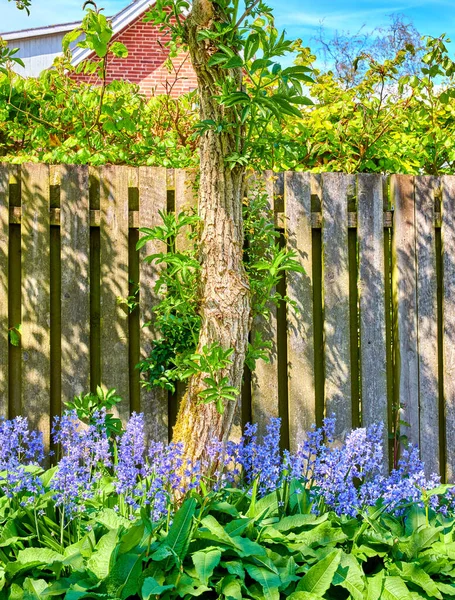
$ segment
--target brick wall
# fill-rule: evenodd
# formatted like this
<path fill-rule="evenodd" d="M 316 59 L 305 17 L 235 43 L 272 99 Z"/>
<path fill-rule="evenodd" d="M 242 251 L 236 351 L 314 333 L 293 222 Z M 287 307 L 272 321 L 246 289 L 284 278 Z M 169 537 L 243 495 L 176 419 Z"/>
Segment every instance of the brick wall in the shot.
<path fill-rule="evenodd" d="M 171 73 L 165 63 L 168 57 L 168 51 L 164 46 L 165 34 L 152 24 L 143 22 L 143 15 L 141 15 L 125 29 L 115 36 L 115 40 L 124 44 L 127 48 L 129 53 L 127 58 L 110 58 L 107 69 L 108 82 L 116 79 L 128 81 L 139 85 L 141 90 L 148 96 L 169 93 L 173 96 L 177 96 L 197 88 L 196 76 L 192 68 L 188 54 L 182 51 L 178 57 L 173 60 L 173 68 Z M 99 83 L 99 79 L 95 76 L 76 75 L 77 80 L 92 83 Z"/>

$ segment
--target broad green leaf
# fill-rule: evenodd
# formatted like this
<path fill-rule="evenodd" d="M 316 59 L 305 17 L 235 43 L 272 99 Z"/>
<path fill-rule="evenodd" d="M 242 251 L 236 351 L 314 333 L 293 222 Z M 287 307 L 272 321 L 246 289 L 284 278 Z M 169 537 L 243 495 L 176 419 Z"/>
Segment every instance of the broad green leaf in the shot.
<path fill-rule="evenodd" d="M 208 515 L 201 520 L 201 525 L 209 530 L 209 531 L 215 538 L 219 542 L 233 547 L 237 547 L 233 539 L 226 531 L 221 524 L 217 521 L 213 515 Z"/>
<path fill-rule="evenodd" d="M 193 528 L 193 519 L 196 508 L 196 501 L 193 497 L 186 500 L 174 516 L 173 522 L 170 528 L 167 536 L 163 542 L 163 545 L 167 548 L 182 561 L 187 551 L 189 545 L 191 533 Z M 167 565 L 169 567 L 169 560 Z"/>
<path fill-rule="evenodd" d="M 16 574 L 22 571 L 26 571 L 38 566 L 52 570 L 54 565 L 58 566 L 62 564 L 64 557 L 62 554 L 46 548 L 28 548 L 18 552 L 17 561 L 8 563 L 6 567 L 6 572 L 10 574 Z"/>
<path fill-rule="evenodd" d="M 452 586 L 452 585 L 440 582 L 436 582 L 436 584 L 439 590 L 440 591 L 447 596 L 455 596 L 455 585 Z"/>
<path fill-rule="evenodd" d="M 111 529 L 109 532 L 102 536 L 96 546 L 96 550 L 88 560 L 87 565 L 88 570 L 92 572 L 98 579 L 103 580 L 109 575 L 112 555 L 116 547 L 118 540 L 118 530 Z"/>
<path fill-rule="evenodd" d="M 220 588 L 223 595 L 225 596 L 226 600 L 242 600 L 242 590 L 240 582 L 236 579 L 231 576 L 227 576 L 222 580 Z"/>
<path fill-rule="evenodd" d="M 309 569 L 305 576 L 300 581 L 297 586 L 296 591 L 307 591 L 322 596 L 328 590 L 331 585 L 341 559 L 341 550 L 335 550 Z"/>
<path fill-rule="evenodd" d="M 441 600 L 442 596 L 435 583 L 425 571 L 413 563 L 404 563 L 402 562 L 397 565 L 397 570 L 402 578 L 420 587 L 429 596 L 437 598 Z"/>
<path fill-rule="evenodd" d="M 173 584 L 169 585 L 161 585 L 152 577 L 147 577 L 144 581 L 142 588 L 142 596 L 143 600 L 148 600 L 155 596 L 159 595 L 168 590 L 172 590 L 175 586 Z"/>
<path fill-rule="evenodd" d="M 356 558 L 351 554 L 347 554 L 343 551 L 337 570 L 333 579 L 333 584 L 341 586 L 348 590 L 353 600 L 364 600 L 365 583 L 364 579 L 363 572 Z"/>
<path fill-rule="evenodd" d="M 251 564 L 246 563 L 244 566 L 250 577 L 259 583 L 263 590 L 265 600 L 279 600 L 279 592 L 278 590 L 281 584 L 281 580 L 278 572 L 273 572 L 268 569 Z"/>
<path fill-rule="evenodd" d="M 272 526 L 280 532 L 298 529 L 299 528 L 310 525 L 316 525 L 327 520 L 329 514 L 325 514 L 320 516 L 309 514 L 301 514 L 285 517 Z"/>
<path fill-rule="evenodd" d="M 24 593 L 24 600 L 41 600 L 43 592 L 48 588 L 48 583 L 43 579 L 36 579 L 26 578 L 23 585 Z"/>
<path fill-rule="evenodd" d="M 191 557 L 196 570 L 196 572 L 200 580 L 204 585 L 208 585 L 209 580 L 220 561 L 221 557 L 221 550 L 210 549 L 208 550 L 195 552 Z"/>
<path fill-rule="evenodd" d="M 384 587 L 381 594 L 380 599 L 383 600 L 410 600 L 411 597 L 408 589 L 404 581 L 399 577 L 394 577 L 386 576 L 384 582 Z"/>
<path fill-rule="evenodd" d="M 114 529 L 117 530 L 122 527 L 129 528 L 132 522 L 118 514 L 112 509 L 106 508 L 99 512 L 96 516 L 95 521 L 110 530 Z"/>
<path fill-rule="evenodd" d="M 137 554 L 130 553 L 119 556 L 117 561 L 113 565 L 105 582 L 107 592 L 113 596 L 123 599 L 127 598 L 136 594 L 140 591 L 138 587 L 139 583 L 139 579 L 142 573 L 142 556 Z"/>

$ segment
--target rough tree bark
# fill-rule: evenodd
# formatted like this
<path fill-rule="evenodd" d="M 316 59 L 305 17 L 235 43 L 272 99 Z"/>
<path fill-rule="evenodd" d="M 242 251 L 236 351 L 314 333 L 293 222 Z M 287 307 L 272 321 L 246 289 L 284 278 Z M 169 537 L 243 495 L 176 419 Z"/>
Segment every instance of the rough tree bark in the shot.
<path fill-rule="evenodd" d="M 238 149 L 239 140 L 230 129 L 220 134 L 211 129 L 202 135 L 200 146 L 200 179 L 198 213 L 202 221 L 202 229 L 200 245 L 201 279 L 200 294 L 202 323 L 198 351 L 218 341 L 224 349 L 233 348 L 232 365 L 222 374 L 229 377 L 230 384 L 240 390 L 250 327 L 250 295 L 248 281 L 243 265 L 243 236 L 242 203 L 245 169 L 239 165 L 232 169 L 226 164 L 225 157 Z M 241 69 L 222 70 L 212 66 L 207 69 L 207 62 L 216 49 L 210 41 L 197 39 L 200 29 L 211 29 L 215 21 L 222 19 L 218 6 L 210 0 L 193 0 L 192 11 L 185 24 L 188 43 L 193 66 L 197 75 L 199 90 L 201 120 L 232 123 L 234 117 L 214 98 L 219 92 L 218 82 L 228 76 L 235 77 L 240 86 L 242 75 Z M 188 458 L 199 460 L 211 439 L 226 440 L 232 426 L 236 403 L 229 402 L 223 415 L 218 413 L 214 404 L 201 404 L 197 394 L 205 387 L 203 379 L 207 374 L 201 374 L 189 380 L 187 391 L 182 400 L 173 434 L 173 442 L 184 442 Z"/>

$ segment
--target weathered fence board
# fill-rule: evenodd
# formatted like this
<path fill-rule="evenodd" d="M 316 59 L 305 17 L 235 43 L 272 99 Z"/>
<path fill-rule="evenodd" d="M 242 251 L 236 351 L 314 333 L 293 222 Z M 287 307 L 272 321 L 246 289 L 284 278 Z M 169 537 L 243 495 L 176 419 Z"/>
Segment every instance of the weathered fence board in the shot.
<path fill-rule="evenodd" d="M 9 383 L 9 350 L 8 337 L 9 333 L 8 304 L 8 293 L 9 281 L 8 283 L 9 247 L 9 170 L 7 166 L 0 165 L 0 367 L 0 417 L 8 417 Z"/>
<path fill-rule="evenodd" d="M 430 177 L 423 177 L 415 179 L 415 202 L 417 281 L 418 349 L 419 373 L 420 439 L 421 456 L 425 463 L 427 474 L 440 471 L 439 444 L 440 435 L 439 428 L 438 352 L 437 288 L 436 249 L 434 221 L 435 207 L 434 191 L 438 181 Z"/>
<path fill-rule="evenodd" d="M 266 175 L 266 192 L 287 248 L 295 250 L 305 273 L 288 273 L 285 291 L 299 311 L 288 305 L 286 313 L 272 311 L 270 337 L 276 346 L 271 365 L 259 362 L 255 380 L 245 379 L 242 409 L 237 412 L 236 423 L 254 417 L 263 433 L 268 416 L 278 415 L 287 420 L 283 427 L 294 450 L 312 424 L 335 411 L 338 419 L 337 435 L 340 439 L 359 417 L 364 425 L 380 420 L 395 423 L 397 406 L 403 405 L 401 418 L 411 424 L 397 432 L 420 444 L 428 472 L 438 470 L 451 481 L 455 475 L 455 178 L 362 175 L 286 173 L 274 187 L 275 176 Z M 62 402 L 100 382 L 107 388 L 114 387 L 124 398 L 119 414 L 126 419 L 132 405 L 146 413 L 149 437 L 166 441 L 178 405 L 164 390 L 139 389 L 139 373 L 130 357 L 147 356 L 158 333 L 153 326 L 153 308 L 158 300 L 155 285 L 160 267 L 138 260 L 132 253 L 139 228 L 160 224 L 159 210 L 195 208 L 194 173 L 153 168 L 57 166 L 31 165 L 16 167 L 0 165 L 0 416 L 28 415 L 32 426 L 40 427 L 49 445 L 49 419 Z M 129 295 L 129 280 L 137 277 L 141 284 L 138 313 L 128 316 L 123 299 Z M 8 343 L 8 329 L 22 322 L 20 349 Z M 164 250 L 164 244 L 148 243 L 140 253 L 141 257 Z M 177 241 L 177 248 L 184 251 L 188 243 L 183 233 Z M 382 186 L 389 183 L 392 208 Z M 442 211 L 434 203 L 442 191 Z M 442 256 L 437 253 L 441 234 Z"/>
<path fill-rule="evenodd" d="M 101 375 L 103 384 L 109 388 L 113 387 L 125 400 L 119 406 L 120 416 L 125 420 L 129 414 L 129 365 L 128 342 L 128 314 L 124 305 L 120 301 L 129 295 L 128 267 L 128 242 L 129 220 L 128 174 L 126 167 L 103 167 L 101 170 L 100 185 L 101 235 L 100 255 L 101 273 L 100 302 L 101 306 Z"/>
<path fill-rule="evenodd" d="M 322 183 L 322 208 L 323 278 L 324 318 L 325 362 L 325 390 L 326 412 L 328 416 L 335 414 L 337 418 L 336 437 L 342 440 L 352 425 L 351 367 L 350 362 L 350 326 L 349 280 L 348 231 L 348 211 L 347 196 L 351 178 L 337 173 L 323 174 Z"/>
<path fill-rule="evenodd" d="M 194 173 L 188 172 L 182 169 L 177 169 L 174 173 L 175 197 L 175 202 L 174 206 L 175 214 L 178 215 L 182 212 L 195 209 L 197 205 L 197 197 L 194 191 Z M 176 392 L 174 401 L 171 407 L 171 421 L 174 421 L 181 401 L 185 393 L 186 387 L 183 382 L 177 382 L 176 387 Z M 182 252 L 188 249 L 191 242 L 188 238 L 189 229 L 187 225 L 181 229 L 176 241 L 176 251 Z"/>
<path fill-rule="evenodd" d="M 287 325 L 288 380 L 289 416 L 290 414 L 289 429 L 291 449 L 295 450 L 299 442 L 304 439 L 305 434 L 316 421 L 316 408 L 314 364 L 313 297 L 311 199 L 310 174 L 294 173 L 285 173 L 285 190 L 286 236 L 288 249 L 296 252 L 298 261 L 304 272 L 289 272 L 287 279 L 287 294 L 297 307 L 297 312 L 292 306 L 288 306 Z"/>
<path fill-rule="evenodd" d="M 272 352 L 269 363 L 262 360 L 257 362 L 255 371 L 252 375 L 251 398 L 251 413 L 253 422 L 258 423 L 258 433 L 263 436 L 270 418 L 279 416 L 278 368 L 277 341 L 277 306 L 270 300 L 268 307 L 270 314 L 268 318 L 257 316 L 254 320 L 251 333 L 252 339 L 259 334 L 263 340 L 271 345 Z M 265 172 L 262 182 L 256 181 L 259 188 L 252 193 L 266 195 L 267 199 L 266 211 L 274 211 L 274 184 L 273 173 Z M 272 294 L 277 290 L 273 289 Z M 262 190 L 261 182 L 264 187 Z"/>
<path fill-rule="evenodd" d="M 158 333 L 153 326 L 147 326 L 147 323 L 154 323 L 153 307 L 159 302 L 155 287 L 161 267 L 152 262 L 146 262 L 142 260 L 147 256 L 161 252 L 166 252 L 166 246 L 163 242 L 155 241 L 149 241 L 141 250 L 141 256 L 139 280 L 140 286 L 139 305 L 140 315 L 140 348 L 141 360 L 149 356 Z M 139 227 L 144 228 L 152 228 L 162 223 L 158 211 L 165 211 L 167 204 L 167 178 L 166 169 L 160 168 L 153 169 L 139 168 Z M 141 391 L 141 410 L 146 415 L 147 431 L 151 439 L 159 441 L 168 441 L 168 396 L 166 391 L 161 388 L 147 389 L 143 387 Z"/>
<path fill-rule="evenodd" d="M 42 429 L 45 446 L 49 448 L 50 436 L 50 209 L 49 167 L 41 164 L 22 166 L 21 194 L 22 198 L 22 216 L 21 227 L 22 239 L 21 250 L 22 262 L 22 385 L 21 411 L 28 416 L 31 427 Z"/>
<path fill-rule="evenodd" d="M 360 325 L 361 376 L 362 388 L 362 423 L 367 426 L 380 420 L 387 424 L 388 415 L 387 388 L 385 281 L 384 248 L 383 189 L 382 176 L 361 174 L 358 178 L 358 233 Z M 387 453 L 387 432 L 385 432 L 384 448 Z"/>
<path fill-rule="evenodd" d="M 415 444 L 419 444 L 419 424 L 418 359 L 417 319 L 416 270 L 416 240 L 414 194 L 414 177 L 394 174 L 391 179 L 391 194 L 395 209 L 394 216 L 394 231 L 392 253 L 393 265 L 393 292 L 395 307 L 394 317 L 395 345 L 397 393 L 397 404 L 401 405 L 402 420 L 408 424 L 401 427 L 401 434 L 406 435 L 409 441 Z"/>
<path fill-rule="evenodd" d="M 90 258 L 89 254 L 90 244 L 89 179 L 88 167 L 82 166 L 74 167 L 62 166 L 60 173 L 60 215 L 61 261 L 64 267 L 61 272 L 61 369 L 62 401 L 72 400 L 75 395 L 88 392 L 90 385 Z"/>
<path fill-rule="evenodd" d="M 455 482 L 455 178 L 444 176 L 442 180 L 442 230 L 443 256 L 443 363 L 443 379 L 445 414 L 445 435 L 446 477 L 448 481 Z"/>

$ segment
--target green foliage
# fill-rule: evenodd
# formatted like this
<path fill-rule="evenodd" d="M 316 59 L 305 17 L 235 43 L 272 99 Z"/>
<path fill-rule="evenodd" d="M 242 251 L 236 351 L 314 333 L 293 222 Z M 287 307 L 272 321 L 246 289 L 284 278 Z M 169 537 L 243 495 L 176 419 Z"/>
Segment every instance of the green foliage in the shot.
<path fill-rule="evenodd" d="M 0 36 L 0 73 L 7 75 L 8 73 L 8 67 L 13 64 L 17 64 L 24 67 L 24 63 L 20 58 L 16 56 L 18 49 L 13 49 L 8 47 L 6 42 Z"/>
<path fill-rule="evenodd" d="M 272 121 L 278 128 L 288 116 L 300 117 L 299 106 L 312 104 L 311 99 L 304 95 L 304 85 L 312 82 L 310 68 L 304 64 L 283 68 L 277 60 L 293 51 L 295 44 L 276 30 L 271 8 L 260 0 L 247 0 L 244 4 L 237 0 L 224 0 L 215 4 L 214 11 L 215 15 L 207 28 L 197 27 L 197 43 L 204 42 L 210 50 L 207 66 L 214 81 L 216 97 L 221 108 L 220 117 L 204 119 L 195 127 L 200 136 L 211 130 L 227 139 L 233 138 L 235 148 L 225 158 L 230 167 L 258 166 L 264 161 L 270 148 L 268 143 L 263 142 Z M 191 17 L 184 19 L 184 14 L 190 4 L 180 0 L 158 0 L 148 13 L 147 19 L 169 33 L 171 49 L 190 42 Z"/>
<path fill-rule="evenodd" d="M 200 318 L 198 312 L 197 292 L 200 267 L 197 257 L 197 249 L 196 242 L 199 219 L 196 215 L 183 212 L 177 215 L 159 212 L 163 223 L 151 229 L 145 228 L 140 230 L 143 234 L 137 245 L 138 250 L 150 241 L 161 241 L 167 250 L 145 257 L 146 261 L 153 262 L 160 267 L 159 275 L 155 289 L 161 300 L 154 310 L 154 326 L 161 334 L 161 338 L 155 342 L 150 356 L 139 364 L 140 370 L 147 373 L 147 386 L 160 386 L 175 392 L 175 381 L 183 381 L 185 368 L 179 367 L 176 361 L 182 366 L 184 358 L 195 352 L 200 330 Z M 177 248 L 178 240 L 185 242 L 184 249 Z"/>
<path fill-rule="evenodd" d="M 239 64 L 245 74 L 242 90 L 234 82 L 219 89 L 219 98 L 224 108 L 241 127 L 236 129 L 230 118 L 219 123 L 199 120 L 195 93 L 177 100 L 163 95 L 146 101 L 135 86 L 119 82 L 97 87 L 74 81 L 72 74 L 84 74 L 103 79 L 102 63 L 104 51 L 123 54 L 125 50 L 114 46 L 109 38 L 109 21 L 98 11 L 89 9 L 83 27 L 95 36 L 86 41 L 99 51 L 95 60 L 71 66 L 69 51 L 57 60 L 54 69 L 45 72 L 38 78 L 24 79 L 10 71 L 8 64 L 18 57 L 3 44 L 1 52 L 6 52 L 0 66 L 8 74 L 0 73 L 0 153 L 2 161 L 25 162 L 154 165 L 181 167 L 195 166 L 198 162 L 197 149 L 199 137 L 209 130 L 238 136 L 238 149 L 228 160 L 233 166 L 246 164 L 260 171 L 264 169 L 310 171 L 367 172 L 426 174 L 453 173 L 455 164 L 454 73 L 448 38 L 426 38 L 421 63 L 416 62 L 413 48 L 404 44 L 394 56 L 362 53 L 356 58 L 357 74 L 350 84 L 331 71 L 317 71 L 312 65 L 316 57 L 297 43 L 292 47 L 276 33 L 270 14 L 258 15 L 259 4 L 237 28 L 231 23 L 235 15 L 240 19 L 239 7 L 233 12 L 233 4 L 225 2 L 226 22 L 218 22 L 219 32 L 201 32 L 214 47 L 213 60 L 221 72 L 229 72 L 228 65 Z M 158 2 L 148 19 L 163 22 L 163 12 L 168 4 L 176 15 L 186 8 L 186 2 Z M 283 69 L 277 59 L 291 48 L 298 51 L 297 65 Z M 184 23 L 164 21 L 163 29 L 174 28 L 175 48 L 184 31 Z M 304 103 L 303 84 L 313 104 L 296 104 L 296 98 Z M 411 58 L 413 63 L 413 72 L 402 75 Z M 66 44 L 80 34 L 80 30 L 66 38 Z"/>
<path fill-rule="evenodd" d="M 89 164 L 97 165 L 105 163 L 159 165 L 170 167 L 185 167 L 194 163 L 195 142 L 191 140 L 192 126 L 196 119 L 193 113 L 194 94 L 176 101 L 165 96 L 147 101 L 136 86 L 117 81 L 107 84 L 107 61 L 112 57 L 125 58 L 129 50 L 122 44 L 113 40 L 112 24 L 97 8 L 95 2 L 85 2 L 86 13 L 80 27 L 68 33 L 63 40 L 63 55 L 56 59 L 52 70 L 44 71 L 39 78 L 23 78 L 10 71 L 11 63 L 23 64 L 21 60 L 15 57 L 17 50 L 9 50 L 0 39 L 0 152 L 2 160 L 17 163 L 32 161 Z M 86 60 L 75 66 L 71 64 L 72 54 L 69 46 L 76 42 L 77 47 L 86 49 L 94 53 L 94 60 Z M 81 76 L 98 81 L 99 86 L 76 82 L 74 76 Z"/>
<path fill-rule="evenodd" d="M 111 389 L 104 391 L 100 386 L 96 386 L 96 393 L 90 392 L 86 394 L 82 393 L 77 396 L 71 401 L 65 402 L 66 410 L 75 411 L 79 419 L 85 424 L 92 425 L 96 425 L 96 415 L 105 409 L 104 421 L 108 437 L 112 439 L 116 436 L 120 435 L 123 431 L 121 420 L 114 417 L 110 411 L 123 399 L 117 394 L 115 389 Z"/>
<path fill-rule="evenodd" d="M 30 13 L 31 0 L 7 0 L 9 1 L 13 1 L 16 3 L 16 7 L 20 10 L 25 10 L 29 15 Z"/>
<path fill-rule="evenodd" d="M 11 512 L 5 503 L 0 504 L 0 517 L 3 524 L 0 540 L 0 600 L 56 597 L 70 600 L 86 598 L 137 598 L 145 600 L 158 597 L 168 600 L 215 596 L 223 600 L 251 600 L 288 598 L 292 600 L 366 600 L 444 599 L 455 596 L 455 528 L 453 520 L 414 505 L 403 509 L 401 516 L 391 517 L 381 506 L 373 507 L 357 518 L 338 516 L 330 511 L 318 516 L 311 513 L 311 505 L 304 511 L 294 496 L 283 488 L 258 501 L 241 490 L 225 489 L 210 492 L 202 498 L 195 491 L 182 503 L 169 528 L 166 521 L 152 522 L 144 512 L 134 522 L 124 519 L 108 508 L 102 507 L 108 503 L 109 491 L 92 500 L 90 509 L 84 517 L 79 539 L 62 549 L 53 539 L 52 531 L 57 531 L 47 492 L 39 501 L 39 510 L 45 510 L 45 516 L 34 522 L 32 511 L 26 507 Z M 42 473 L 43 481 L 49 480 L 49 475 Z M 299 488 L 291 482 L 289 489 Z"/>
<path fill-rule="evenodd" d="M 21 323 L 16 325 L 8 329 L 8 336 L 10 344 L 16 347 L 19 347 L 22 333 L 22 327 Z"/>
<path fill-rule="evenodd" d="M 200 267 L 197 247 L 199 219 L 195 214 L 182 212 L 177 216 L 172 213 L 160 213 L 162 224 L 151 229 L 145 228 L 140 230 L 143 234 L 137 245 L 138 250 L 151 241 L 166 243 L 167 252 L 161 252 L 145 257 L 146 261 L 155 263 L 160 270 L 155 289 L 161 300 L 155 307 L 153 325 L 162 335 L 154 342 L 150 356 L 140 362 L 138 367 L 146 376 L 145 387 L 159 386 L 174 392 L 176 381 L 184 381 L 199 373 L 204 374 L 203 380 L 206 387 L 198 393 L 202 403 L 214 403 L 221 414 L 227 401 L 234 401 L 239 393 L 223 375 L 223 371 L 230 363 L 231 349 L 222 349 L 218 343 L 204 348 L 200 354 L 196 353 L 200 329 L 199 302 L 199 277 Z M 280 247 L 278 241 L 279 234 L 275 229 L 273 212 L 267 209 L 267 197 L 258 183 L 254 194 L 244 200 L 244 215 L 245 243 L 244 262 L 251 288 L 252 316 L 269 317 L 271 304 L 289 300 L 277 291 L 276 286 L 287 271 L 302 271 L 294 252 Z M 269 360 L 271 344 L 263 340 L 257 332 L 249 344 L 246 363 L 253 370 L 257 360 Z"/>

